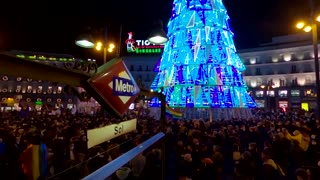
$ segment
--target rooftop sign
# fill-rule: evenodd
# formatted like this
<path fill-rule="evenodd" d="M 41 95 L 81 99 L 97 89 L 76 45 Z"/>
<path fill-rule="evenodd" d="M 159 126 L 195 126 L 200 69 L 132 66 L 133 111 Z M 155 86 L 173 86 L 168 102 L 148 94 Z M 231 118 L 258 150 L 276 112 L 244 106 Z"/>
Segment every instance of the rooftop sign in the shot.
<path fill-rule="evenodd" d="M 133 37 L 133 33 L 131 32 L 128 33 L 128 38 L 125 42 L 127 46 L 127 52 L 131 53 L 144 54 L 152 54 L 161 53 L 163 48 L 164 48 L 164 45 L 158 45 L 150 43 L 148 40 L 134 40 Z"/>

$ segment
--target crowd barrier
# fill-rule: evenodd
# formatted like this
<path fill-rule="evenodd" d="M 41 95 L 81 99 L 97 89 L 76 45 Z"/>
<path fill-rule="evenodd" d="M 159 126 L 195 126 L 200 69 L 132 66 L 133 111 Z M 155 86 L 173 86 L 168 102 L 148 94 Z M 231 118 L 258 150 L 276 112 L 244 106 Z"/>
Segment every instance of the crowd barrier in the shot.
<path fill-rule="evenodd" d="M 140 153 L 141 153 L 149 147 L 161 139 L 165 136 L 164 133 L 160 132 L 147 140 L 138 146 L 132 149 L 131 150 L 112 161 L 99 169 L 82 179 L 85 180 L 91 180 L 104 179 L 110 176 L 116 171 L 123 166 Z"/>

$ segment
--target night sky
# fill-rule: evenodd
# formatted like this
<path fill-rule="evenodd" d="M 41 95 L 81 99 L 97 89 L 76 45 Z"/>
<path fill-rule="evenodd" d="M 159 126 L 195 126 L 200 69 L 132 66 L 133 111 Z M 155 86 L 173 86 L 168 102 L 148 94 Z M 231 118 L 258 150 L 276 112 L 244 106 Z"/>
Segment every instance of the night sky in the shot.
<path fill-rule="evenodd" d="M 142 39 L 146 38 L 150 32 L 152 25 L 155 20 L 160 19 L 166 24 L 170 18 L 173 0 L 97 0 L 75 1 L 47 0 L 37 1 L 7 0 L 8 2 L 1 5 L 0 28 L 0 48 L 4 50 L 16 49 L 22 50 L 63 53 L 78 55 L 85 53 L 94 56 L 98 54 L 92 50 L 84 50 L 74 45 L 74 39 L 82 32 L 90 28 L 95 39 L 102 39 L 104 32 L 104 28 L 108 26 L 108 36 L 109 40 L 117 44 L 119 40 L 119 31 L 121 23 L 123 28 L 122 41 L 127 37 L 126 33 L 130 31 L 134 32 L 136 36 Z M 249 48 L 258 46 L 262 42 L 270 41 L 272 36 L 283 35 L 299 32 L 294 27 L 296 19 L 309 16 L 308 1 L 304 0 L 223 0 L 228 11 L 237 49 Z"/>

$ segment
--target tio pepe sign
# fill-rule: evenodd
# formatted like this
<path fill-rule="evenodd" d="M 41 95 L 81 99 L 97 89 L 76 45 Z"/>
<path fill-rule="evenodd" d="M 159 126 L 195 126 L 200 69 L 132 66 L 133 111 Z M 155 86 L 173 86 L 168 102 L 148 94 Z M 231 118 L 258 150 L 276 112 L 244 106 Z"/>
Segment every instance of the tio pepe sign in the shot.
<path fill-rule="evenodd" d="M 134 40 L 133 37 L 133 33 L 131 32 L 128 33 L 128 38 L 125 43 L 126 43 L 127 47 L 127 52 L 131 52 L 130 53 L 134 52 L 138 54 L 150 54 L 161 53 L 163 48 L 164 48 L 164 45 L 158 45 L 150 43 L 148 40 Z"/>

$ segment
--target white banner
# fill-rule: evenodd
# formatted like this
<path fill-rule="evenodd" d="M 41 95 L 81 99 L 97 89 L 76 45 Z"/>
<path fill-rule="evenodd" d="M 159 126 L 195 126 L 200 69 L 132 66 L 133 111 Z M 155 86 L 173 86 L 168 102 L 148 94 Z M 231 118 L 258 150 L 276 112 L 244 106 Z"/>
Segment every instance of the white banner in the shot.
<path fill-rule="evenodd" d="M 88 143 L 88 148 L 90 148 L 97 145 L 110 140 L 117 137 L 130 132 L 136 130 L 137 120 L 138 119 L 134 119 L 126 121 L 125 121 L 118 124 L 114 124 L 107 126 L 99 128 L 93 129 L 87 131 Z"/>

